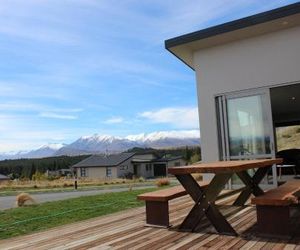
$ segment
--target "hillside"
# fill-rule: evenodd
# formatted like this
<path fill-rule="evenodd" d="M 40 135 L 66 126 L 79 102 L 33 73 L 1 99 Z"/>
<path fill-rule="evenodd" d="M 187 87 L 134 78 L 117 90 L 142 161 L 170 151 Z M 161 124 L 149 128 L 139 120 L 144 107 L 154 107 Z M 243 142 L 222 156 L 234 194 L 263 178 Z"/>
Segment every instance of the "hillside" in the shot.
<path fill-rule="evenodd" d="M 300 126 L 291 126 L 289 127 L 284 127 L 278 128 L 276 129 L 277 145 L 278 151 L 286 149 L 297 148 L 299 148 L 300 150 Z"/>

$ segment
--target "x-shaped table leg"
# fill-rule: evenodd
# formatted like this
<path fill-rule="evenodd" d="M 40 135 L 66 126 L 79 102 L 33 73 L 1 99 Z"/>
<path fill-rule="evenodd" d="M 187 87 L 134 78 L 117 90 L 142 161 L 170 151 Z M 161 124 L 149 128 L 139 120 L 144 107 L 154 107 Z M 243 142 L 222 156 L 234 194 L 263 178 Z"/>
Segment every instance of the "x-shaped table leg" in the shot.
<path fill-rule="evenodd" d="M 264 192 L 258 185 L 266 175 L 269 170 L 271 166 L 267 167 L 263 167 L 258 169 L 253 176 L 252 178 L 247 171 L 238 172 L 236 173 L 245 185 L 246 186 L 245 188 L 240 194 L 234 203 L 234 205 L 241 206 L 243 206 L 249 198 L 251 194 L 255 195 L 256 196 L 262 195 Z"/>
<path fill-rule="evenodd" d="M 202 218 L 206 216 L 213 225 L 218 232 L 222 234 L 231 235 L 238 235 L 235 231 L 231 226 L 226 219 L 220 212 L 214 203 L 218 195 L 231 177 L 233 173 L 229 173 L 225 174 L 218 174 L 213 178 L 208 187 L 204 188 L 200 187 L 193 177 L 189 174 L 183 175 L 176 175 L 176 177 L 193 199 L 196 203 L 185 219 L 181 225 L 179 229 L 186 231 L 194 231 L 199 224 Z"/>

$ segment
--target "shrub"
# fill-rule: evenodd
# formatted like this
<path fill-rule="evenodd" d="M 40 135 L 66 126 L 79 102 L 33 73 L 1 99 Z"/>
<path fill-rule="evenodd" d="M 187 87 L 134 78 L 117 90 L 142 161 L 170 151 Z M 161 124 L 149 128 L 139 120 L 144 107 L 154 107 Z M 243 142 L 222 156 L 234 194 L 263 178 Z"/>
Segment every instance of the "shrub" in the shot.
<path fill-rule="evenodd" d="M 285 138 L 291 138 L 292 136 L 288 134 L 283 134 L 282 137 Z"/>
<path fill-rule="evenodd" d="M 192 174 L 192 175 L 196 181 L 202 181 L 203 180 L 203 176 L 200 174 Z"/>
<path fill-rule="evenodd" d="M 32 180 L 38 181 L 47 180 L 47 178 L 43 173 L 37 172 L 34 174 L 33 173 Z"/>
<path fill-rule="evenodd" d="M 168 178 L 160 178 L 162 179 L 158 179 L 156 182 L 156 185 L 159 187 L 169 185 L 170 183 L 170 182 Z"/>
<path fill-rule="evenodd" d="M 143 177 L 139 177 L 138 182 L 145 182 L 145 179 Z"/>

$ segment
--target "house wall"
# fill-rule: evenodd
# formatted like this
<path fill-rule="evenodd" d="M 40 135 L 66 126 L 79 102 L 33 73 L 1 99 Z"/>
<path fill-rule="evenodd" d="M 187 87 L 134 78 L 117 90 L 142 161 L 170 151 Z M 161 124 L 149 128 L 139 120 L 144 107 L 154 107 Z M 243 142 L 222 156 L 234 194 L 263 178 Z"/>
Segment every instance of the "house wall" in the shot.
<path fill-rule="evenodd" d="M 154 169 L 153 164 L 149 163 L 141 163 L 139 167 L 140 169 L 140 176 L 144 177 L 145 178 L 149 178 L 154 177 Z M 151 168 L 150 170 L 148 169 L 147 171 L 146 164 L 150 164 Z"/>
<path fill-rule="evenodd" d="M 0 179 L 0 183 L 5 183 L 9 181 L 11 179 Z"/>
<path fill-rule="evenodd" d="M 86 167 L 87 171 L 87 175 L 86 178 L 96 179 L 99 178 L 106 178 L 106 167 Z M 112 170 L 112 176 L 109 178 L 117 178 L 117 167 L 110 167 Z M 80 172 L 80 168 L 76 168 L 76 172 L 78 177 L 81 177 Z"/>
<path fill-rule="evenodd" d="M 131 162 L 132 158 L 131 158 L 127 160 L 121 164 L 117 166 L 117 176 L 121 178 L 125 175 L 129 173 L 133 173 L 134 172 L 133 168 L 133 164 Z M 124 167 L 125 167 L 125 169 L 121 168 Z M 127 165 L 127 170 L 126 168 Z"/>
<path fill-rule="evenodd" d="M 176 159 L 178 160 L 174 160 L 168 161 L 167 166 L 168 167 L 176 167 L 177 163 L 179 163 L 179 166 L 185 166 L 186 164 L 185 160 L 183 159 Z"/>
<path fill-rule="evenodd" d="M 140 155 L 134 155 L 132 158 L 132 160 L 151 160 L 156 159 L 156 156 L 153 154 L 144 154 Z"/>
<path fill-rule="evenodd" d="M 201 136 L 202 158 L 204 162 L 219 160 L 216 114 L 215 105 L 215 95 L 227 92 L 237 91 L 256 88 L 273 86 L 278 84 L 289 83 L 300 81 L 300 72 L 299 68 L 300 62 L 300 26 L 292 28 L 230 43 L 215 47 L 196 51 L 193 56 L 197 81 L 197 87 Z"/>
<path fill-rule="evenodd" d="M 184 166 L 186 165 L 186 161 L 183 159 L 179 159 L 175 160 L 171 160 L 167 162 L 166 167 L 166 171 L 168 177 L 169 173 L 168 175 L 168 169 L 169 167 Z"/>

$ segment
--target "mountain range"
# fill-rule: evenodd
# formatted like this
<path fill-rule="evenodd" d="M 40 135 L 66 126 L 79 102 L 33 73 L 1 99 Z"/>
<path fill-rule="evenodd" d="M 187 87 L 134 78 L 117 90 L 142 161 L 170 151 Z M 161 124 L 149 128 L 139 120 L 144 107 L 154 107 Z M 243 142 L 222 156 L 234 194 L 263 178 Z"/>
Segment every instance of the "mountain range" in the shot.
<path fill-rule="evenodd" d="M 84 136 L 69 144 L 48 144 L 34 150 L 16 152 L 0 153 L 0 160 L 9 159 L 32 158 L 39 158 L 64 155 L 75 156 L 73 155 L 108 153 L 108 154 L 119 153 L 135 147 L 148 148 L 164 148 L 188 146 L 200 146 L 200 134 L 198 130 L 189 130 L 187 131 L 168 131 L 156 132 L 145 134 L 130 135 L 125 137 L 121 137 L 106 135 L 101 135 L 95 134 L 91 136 Z"/>

